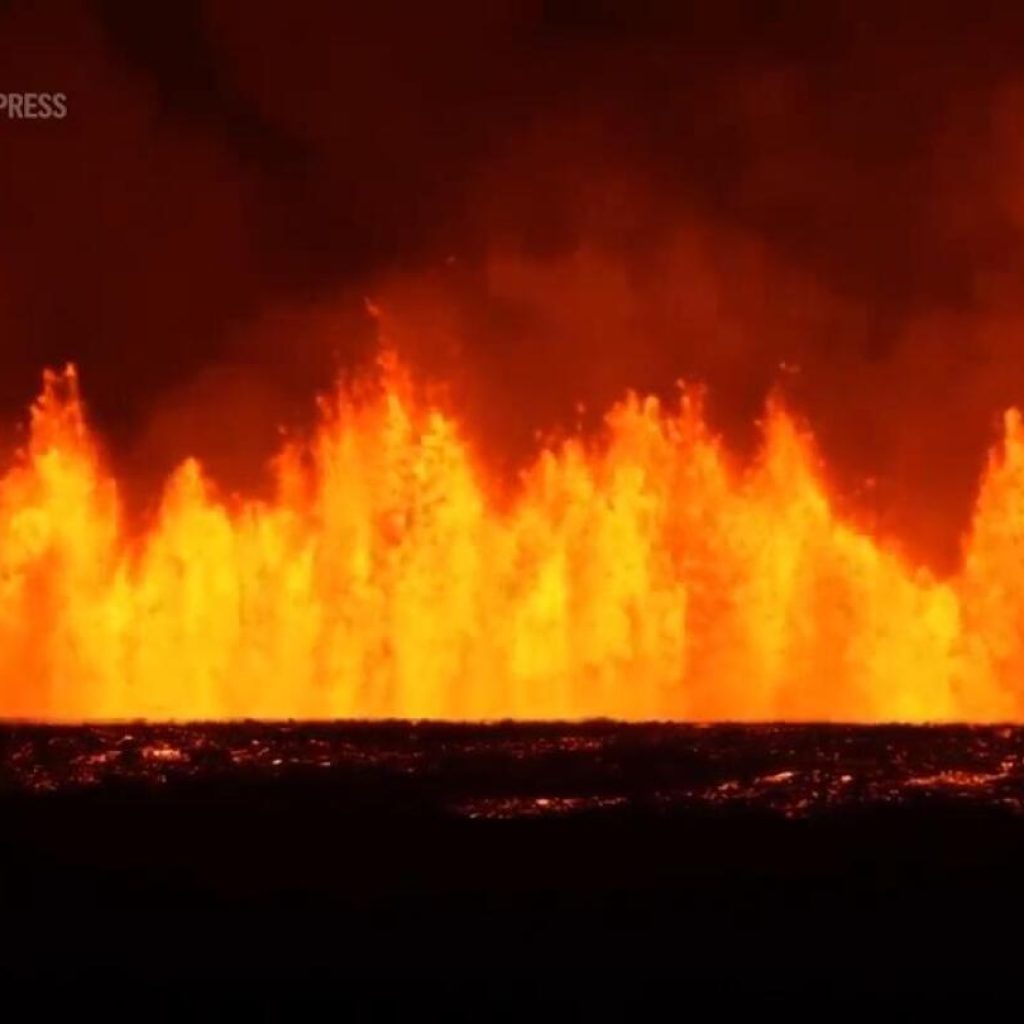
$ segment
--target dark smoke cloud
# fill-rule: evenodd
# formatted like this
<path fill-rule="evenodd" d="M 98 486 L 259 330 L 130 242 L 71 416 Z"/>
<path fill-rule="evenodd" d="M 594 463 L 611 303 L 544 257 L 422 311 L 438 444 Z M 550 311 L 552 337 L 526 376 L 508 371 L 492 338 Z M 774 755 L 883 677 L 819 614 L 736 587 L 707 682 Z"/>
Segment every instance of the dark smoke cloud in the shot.
<path fill-rule="evenodd" d="M 185 451 L 200 451 L 229 486 L 252 486 L 281 424 L 302 422 L 315 391 L 371 352 L 375 332 L 361 305 L 369 294 L 383 307 L 385 328 L 423 371 L 449 380 L 474 434 L 493 459 L 515 464 L 534 444 L 534 432 L 572 424 L 578 400 L 598 410 L 629 386 L 668 394 L 679 376 L 707 380 L 716 424 L 742 448 L 768 389 L 779 386 L 814 427 L 842 495 L 928 560 L 950 562 L 999 409 L 1024 398 L 1021 232 L 1024 227 L 1024 16 L 1009 4 L 536 2 L 355 5 L 86 1 L 0 4 L 0 65 L 5 90 L 66 91 L 71 113 L 63 122 L 0 121 L 0 402 L 10 423 L 32 394 L 40 367 L 72 358 L 81 365 L 91 408 L 121 468 L 148 485 Z"/>

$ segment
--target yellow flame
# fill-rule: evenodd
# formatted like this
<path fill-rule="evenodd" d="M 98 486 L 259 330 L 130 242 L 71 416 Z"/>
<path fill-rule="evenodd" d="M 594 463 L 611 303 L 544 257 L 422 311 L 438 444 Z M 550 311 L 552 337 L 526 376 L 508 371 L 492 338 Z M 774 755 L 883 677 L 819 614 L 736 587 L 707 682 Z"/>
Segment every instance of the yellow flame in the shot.
<path fill-rule="evenodd" d="M 497 501 L 451 416 L 417 402 L 400 366 L 385 359 L 376 389 L 338 389 L 310 443 L 286 447 L 277 458 L 274 500 L 224 503 L 193 459 L 182 464 L 167 483 L 159 512 L 142 536 L 128 535 L 115 482 L 104 469 L 85 422 L 74 369 L 48 375 L 32 412 L 29 442 L 0 479 L 0 715 L 60 720 L 124 718 L 351 717 L 528 718 L 608 716 L 624 719 L 1004 720 L 1024 718 L 1024 427 L 1017 412 L 1007 414 L 1004 439 L 986 469 L 960 572 L 939 580 L 834 512 L 809 441 L 782 407 L 769 405 L 759 454 L 739 467 L 707 429 L 698 400 L 684 394 L 676 409 L 630 395 L 611 410 L 600 441 L 573 440 L 541 452 L 510 501 Z"/>

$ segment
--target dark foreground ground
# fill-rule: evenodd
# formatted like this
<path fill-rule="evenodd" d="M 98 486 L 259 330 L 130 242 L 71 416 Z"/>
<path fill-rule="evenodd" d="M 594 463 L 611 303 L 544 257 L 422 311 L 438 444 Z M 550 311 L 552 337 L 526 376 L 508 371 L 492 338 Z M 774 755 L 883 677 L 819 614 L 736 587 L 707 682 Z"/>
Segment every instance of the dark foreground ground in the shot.
<path fill-rule="evenodd" d="M 4 972 L 70 980 L 197 977 L 401 979 L 424 988 L 460 989 L 489 977 L 520 986 L 550 980 L 599 997 L 629 990 L 639 973 L 745 994 L 901 988 L 929 992 L 1018 988 L 1024 920 L 1024 731 L 1018 729 L 564 725 L 247 725 L 67 728 L 0 727 L 0 930 Z"/>

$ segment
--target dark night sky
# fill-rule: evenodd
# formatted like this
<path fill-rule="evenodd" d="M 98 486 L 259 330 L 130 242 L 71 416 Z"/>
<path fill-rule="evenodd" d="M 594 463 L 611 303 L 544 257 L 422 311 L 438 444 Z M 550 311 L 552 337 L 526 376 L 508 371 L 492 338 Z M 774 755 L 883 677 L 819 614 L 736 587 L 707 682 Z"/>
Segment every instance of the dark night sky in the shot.
<path fill-rule="evenodd" d="M 567 422 L 578 399 L 599 407 L 630 385 L 666 392 L 680 375 L 706 378 L 718 424 L 741 445 L 770 385 L 778 379 L 816 431 L 841 488 L 929 559 L 949 558 L 999 409 L 1024 399 L 1024 259 L 1024 15 L 1012 3 L 600 2 L 394 4 L 80 1 L 0 4 L 0 91 L 65 91 L 71 111 L 65 121 L 0 121 L 0 406 L 12 424 L 35 392 L 41 367 L 71 359 L 80 365 L 91 410 L 121 470 L 142 480 L 194 449 L 229 483 L 247 483 L 273 445 L 277 424 L 299 420 L 336 371 L 364 361 L 374 341 L 361 301 L 369 294 L 384 308 L 387 327 L 415 364 L 451 381 L 475 435 L 496 460 L 520 458 L 535 430 Z M 859 493 L 865 475 L 880 478 L 870 500 Z"/>

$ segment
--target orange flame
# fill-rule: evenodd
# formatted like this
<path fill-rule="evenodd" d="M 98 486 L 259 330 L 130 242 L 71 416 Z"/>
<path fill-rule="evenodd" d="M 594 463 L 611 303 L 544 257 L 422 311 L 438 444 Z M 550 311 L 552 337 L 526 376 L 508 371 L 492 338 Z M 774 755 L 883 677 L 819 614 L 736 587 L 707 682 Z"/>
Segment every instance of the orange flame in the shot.
<path fill-rule="evenodd" d="M 48 375 L 32 412 L 29 442 L 0 480 L 0 715 L 49 719 L 299 717 L 571 718 L 605 715 L 623 719 L 1018 720 L 1024 718 L 1024 427 L 1016 411 L 1006 415 L 1004 438 L 986 470 L 959 572 L 941 580 L 834 512 L 809 439 L 778 404 L 768 408 L 760 451 L 750 465 L 738 466 L 705 425 L 699 400 L 685 393 L 674 410 L 631 395 L 610 410 L 603 439 L 544 449 L 509 501 L 494 497 L 451 416 L 417 402 L 402 369 L 390 359 L 374 389 L 337 389 L 310 444 L 287 446 L 276 459 L 274 500 L 223 502 L 191 459 L 169 479 L 157 517 L 140 537 L 124 525 L 116 483 L 104 468 L 85 422 L 74 369 Z"/>

